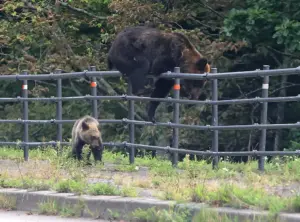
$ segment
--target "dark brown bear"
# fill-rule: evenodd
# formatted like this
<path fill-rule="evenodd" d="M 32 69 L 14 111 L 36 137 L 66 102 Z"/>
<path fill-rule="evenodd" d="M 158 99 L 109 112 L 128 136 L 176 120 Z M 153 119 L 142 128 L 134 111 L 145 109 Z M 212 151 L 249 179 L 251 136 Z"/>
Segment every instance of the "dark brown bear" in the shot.
<path fill-rule="evenodd" d="M 85 144 L 86 144 L 90 145 L 90 149 L 88 153 L 87 159 L 89 160 L 92 151 L 94 158 L 95 161 L 102 161 L 102 154 L 103 150 L 102 139 L 101 133 L 99 129 L 99 122 L 94 118 L 90 116 L 86 115 L 75 122 L 73 127 L 72 130 L 72 151 L 73 157 L 74 157 L 79 160 L 82 160 L 82 149 Z"/>
<path fill-rule="evenodd" d="M 115 68 L 128 78 L 132 85 L 132 93 L 138 95 L 145 85 L 146 75 L 158 76 L 163 73 L 169 71 L 173 71 L 175 67 L 180 67 L 182 73 L 200 73 L 209 72 L 210 67 L 207 60 L 201 55 L 185 35 L 180 33 L 168 33 L 160 31 L 156 29 L 145 26 L 135 26 L 126 28 L 118 34 L 111 47 L 108 54 L 108 67 L 110 70 Z M 156 81 L 154 91 L 152 92 L 151 97 L 161 98 L 166 97 L 174 84 L 174 79 L 169 79 L 161 78 Z M 151 101 L 148 110 L 148 117 L 150 121 L 155 122 L 155 112 L 160 102 L 155 101 Z M 195 93 L 199 94 L 199 90 L 189 89 L 192 94 Z M 194 95 L 194 99 L 200 95 Z"/>

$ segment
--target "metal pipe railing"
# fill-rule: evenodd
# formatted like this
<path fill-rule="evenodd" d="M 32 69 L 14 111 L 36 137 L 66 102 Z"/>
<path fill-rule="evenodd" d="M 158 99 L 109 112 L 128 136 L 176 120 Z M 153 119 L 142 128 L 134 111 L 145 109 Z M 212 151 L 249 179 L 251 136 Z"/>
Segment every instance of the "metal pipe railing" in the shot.
<path fill-rule="evenodd" d="M 22 92 L 22 97 L 12 98 L 0 98 L 0 102 L 22 102 L 23 106 L 23 119 L 7 120 L 0 119 L 0 123 L 8 123 L 23 124 L 24 128 L 23 137 L 23 142 L 8 142 L 0 141 L 0 145 L 21 145 L 24 149 L 24 159 L 28 161 L 28 151 L 30 146 L 53 145 L 59 145 L 60 152 L 63 145 L 69 145 L 69 143 L 63 141 L 62 135 L 63 131 L 62 124 L 67 123 L 73 123 L 77 120 L 63 120 L 62 115 L 62 101 L 84 100 L 91 101 L 92 114 L 97 120 L 99 115 L 98 110 L 98 101 L 103 99 L 110 100 L 119 100 L 128 101 L 128 118 L 120 119 L 98 119 L 101 124 L 111 123 L 124 124 L 129 124 L 129 143 L 125 142 L 119 143 L 103 143 L 107 146 L 116 146 L 128 148 L 129 152 L 129 162 L 134 164 L 135 148 L 155 150 L 161 150 L 173 153 L 172 163 L 176 167 L 178 160 L 178 153 L 193 154 L 207 156 L 213 156 L 213 168 L 217 168 L 219 156 L 259 156 L 259 170 L 264 171 L 264 156 L 285 155 L 299 155 L 300 151 L 290 152 L 285 151 L 279 152 L 275 152 L 265 151 L 266 137 L 266 129 L 284 129 L 300 128 L 300 123 L 271 124 L 267 124 L 267 105 L 271 102 L 296 102 L 300 101 L 300 95 L 296 96 L 282 97 L 268 97 L 269 76 L 292 75 L 300 74 L 300 67 L 295 68 L 283 69 L 269 70 L 269 66 L 264 66 L 264 70 L 260 70 L 240 72 L 231 72 L 217 73 L 217 68 L 212 68 L 212 73 L 197 74 L 189 73 L 180 73 L 180 69 L 177 66 L 174 71 L 162 74 L 159 78 L 168 78 L 175 79 L 174 98 L 158 98 L 142 97 L 131 95 L 131 83 L 128 84 L 128 95 L 114 96 L 98 96 L 96 78 L 109 77 L 118 77 L 122 74 L 117 71 L 96 71 L 95 67 L 91 66 L 90 71 L 64 73 L 60 70 L 56 70 L 55 73 L 35 75 L 28 75 L 27 71 L 19 75 L 0 75 L 0 81 L 23 81 Z M 262 94 L 262 98 L 257 97 L 248 99 L 218 100 L 218 79 L 236 78 L 259 77 L 263 77 Z M 261 130 L 260 145 L 259 151 L 237 152 L 219 152 L 218 136 L 220 130 Z M 218 118 L 218 105 L 243 104 L 248 104 L 250 103 L 262 103 L 261 124 L 243 125 L 219 125 Z M 158 122 L 154 123 L 146 121 L 138 121 L 134 119 L 134 101 L 154 101 L 174 103 L 173 122 L 165 123 Z M 152 125 L 173 128 L 173 134 L 172 147 L 148 146 L 150 145 L 135 144 L 135 125 Z M 197 151 L 193 150 L 179 149 L 179 129 L 209 130 L 213 132 L 212 145 L 211 151 Z M 180 79 L 207 80 L 211 80 L 212 84 L 212 100 L 198 101 L 180 99 L 180 93 L 177 86 L 180 84 Z M 179 108 L 179 104 L 212 105 L 212 117 L 211 126 L 192 125 L 180 124 Z M 62 79 L 81 78 L 91 78 L 91 95 L 80 96 L 76 97 L 62 97 Z M 28 120 L 28 101 L 51 102 L 56 102 L 56 119 L 46 120 Z M 56 80 L 56 84 L 57 88 L 56 97 L 46 98 L 28 98 L 28 80 Z M 29 142 L 28 128 L 30 124 L 57 124 L 57 141 L 43 142 Z"/>

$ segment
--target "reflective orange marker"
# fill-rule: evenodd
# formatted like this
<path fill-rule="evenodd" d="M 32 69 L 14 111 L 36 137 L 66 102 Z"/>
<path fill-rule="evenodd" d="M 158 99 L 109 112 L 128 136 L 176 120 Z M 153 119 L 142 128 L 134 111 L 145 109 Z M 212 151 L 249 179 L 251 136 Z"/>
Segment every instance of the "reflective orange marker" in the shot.
<path fill-rule="evenodd" d="M 90 85 L 92 88 L 96 87 L 97 85 L 97 83 L 95 82 L 91 82 Z"/>
<path fill-rule="evenodd" d="M 180 84 L 175 84 L 173 87 L 174 90 L 180 90 Z"/>

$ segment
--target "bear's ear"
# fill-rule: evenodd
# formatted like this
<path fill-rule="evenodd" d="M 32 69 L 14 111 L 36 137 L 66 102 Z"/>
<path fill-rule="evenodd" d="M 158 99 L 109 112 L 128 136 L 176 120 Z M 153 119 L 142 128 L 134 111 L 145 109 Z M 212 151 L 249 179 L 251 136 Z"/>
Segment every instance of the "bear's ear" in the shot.
<path fill-rule="evenodd" d="M 83 121 L 82 124 L 82 128 L 84 131 L 89 129 L 89 127 L 87 123 Z"/>
<path fill-rule="evenodd" d="M 206 58 L 202 58 L 200 59 L 196 62 L 196 66 L 199 71 L 206 72 L 210 72 L 210 64 L 209 66 L 208 61 Z"/>

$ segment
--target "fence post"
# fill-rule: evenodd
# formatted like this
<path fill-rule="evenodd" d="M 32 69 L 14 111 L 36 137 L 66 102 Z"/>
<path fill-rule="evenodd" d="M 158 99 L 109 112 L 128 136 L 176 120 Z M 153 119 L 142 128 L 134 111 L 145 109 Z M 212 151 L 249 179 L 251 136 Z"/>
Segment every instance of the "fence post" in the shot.
<path fill-rule="evenodd" d="M 57 152 L 59 154 L 61 154 L 62 150 L 62 123 L 57 123 L 57 140 L 60 143 Z M 56 104 L 56 120 L 62 120 L 62 101 L 63 100 L 58 100 Z M 62 79 L 57 79 L 56 89 L 57 97 L 60 99 L 62 98 Z M 59 74 L 63 71 L 61 69 L 57 69 L 55 72 L 55 74 Z"/>
<path fill-rule="evenodd" d="M 212 82 L 212 101 L 217 101 L 218 99 L 218 79 L 213 79 Z M 214 105 L 212 105 L 212 126 L 218 126 L 218 105 L 216 104 Z M 218 142 L 218 130 L 213 130 L 212 150 L 214 152 L 218 152 L 219 145 Z M 213 156 L 213 160 L 212 165 L 213 169 L 216 169 L 218 165 L 219 156 Z M 213 68 L 211 69 L 212 73 L 217 73 L 217 68 Z"/>
<path fill-rule="evenodd" d="M 22 91 L 22 97 L 24 98 L 28 98 L 28 82 L 27 80 L 23 80 Z M 23 141 L 23 142 L 28 143 L 29 138 L 28 131 L 28 123 L 24 121 Z M 23 100 L 23 120 L 28 120 L 28 101 Z M 29 156 L 28 151 L 29 147 L 28 144 L 26 144 L 23 146 L 24 160 L 27 161 L 28 161 Z M 28 72 L 26 71 L 22 71 L 22 75 L 28 75 Z"/>
<path fill-rule="evenodd" d="M 262 98 L 267 98 L 268 96 L 269 80 L 269 76 L 264 76 L 263 80 L 262 89 Z M 268 102 L 264 102 L 262 103 L 261 120 L 261 124 L 266 124 L 267 122 L 267 116 L 268 106 Z M 260 144 L 259 150 L 261 151 L 265 151 L 266 141 L 266 129 L 262 129 L 261 131 Z M 265 163 L 264 156 L 259 156 L 258 165 L 259 171 L 264 171 L 264 165 Z M 263 70 L 269 70 L 269 65 L 264 65 L 263 68 Z"/>
<path fill-rule="evenodd" d="M 175 79 L 175 83 L 173 87 L 173 98 L 175 99 L 179 99 L 180 97 L 180 80 L 181 79 L 177 78 Z M 173 128 L 173 132 L 172 139 L 173 137 L 172 146 L 174 148 L 178 148 L 179 144 L 179 129 L 177 128 Z M 173 123 L 175 124 L 179 124 L 179 103 L 174 103 L 173 119 Z M 178 162 L 178 153 L 176 152 L 173 153 L 172 164 L 173 166 L 177 166 Z M 175 67 L 174 70 L 175 73 L 180 73 L 180 67 Z"/>
<path fill-rule="evenodd" d="M 135 127 L 134 123 L 130 123 L 129 126 L 129 139 L 130 143 L 135 143 Z M 134 101 L 132 100 L 128 100 L 128 106 L 129 114 L 128 119 L 130 120 L 134 120 Z M 129 160 L 130 164 L 133 164 L 134 162 L 135 152 L 135 148 L 131 146 L 129 149 Z M 132 95 L 132 87 L 130 79 L 128 82 L 128 89 L 127 93 L 128 95 Z"/>
<path fill-rule="evenodd" d="M 96 77 L 92 77 L 92 80 L 90 84 L 91 90 L 91 95 L 93 96 L 97 96 L 97 86 Z M 96 119 L 98 119 L 97 101 L 97 100 L 98 99 L 93 99 L 92 102 L 92 116 Z M 92 71 L 96 71 L 96 67 L 95 66 L 91 66 L 90 69 Z"/>

